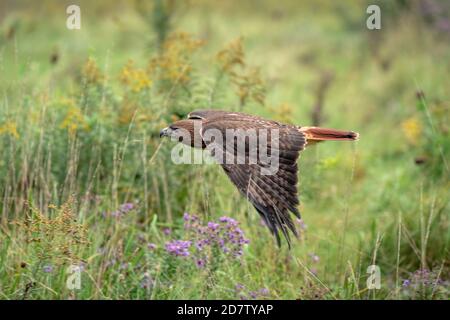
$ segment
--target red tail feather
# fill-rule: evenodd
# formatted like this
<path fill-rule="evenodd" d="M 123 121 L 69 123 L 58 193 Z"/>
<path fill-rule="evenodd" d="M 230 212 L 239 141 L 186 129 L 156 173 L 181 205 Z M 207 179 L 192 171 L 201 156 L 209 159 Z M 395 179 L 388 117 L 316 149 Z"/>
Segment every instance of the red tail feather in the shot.
<path fill-rule="evenodd" d="M 332 140 L 338 140 L 336 141 L 344 140 L 348 140 L 352 141 L 353 140 L 357 140 L 359 135 L 352 131 L 343 131 L 334 129 L 315 127 L 301 127 L 300 130 L 305 133 L 307 140 L 319 141 Z"/>

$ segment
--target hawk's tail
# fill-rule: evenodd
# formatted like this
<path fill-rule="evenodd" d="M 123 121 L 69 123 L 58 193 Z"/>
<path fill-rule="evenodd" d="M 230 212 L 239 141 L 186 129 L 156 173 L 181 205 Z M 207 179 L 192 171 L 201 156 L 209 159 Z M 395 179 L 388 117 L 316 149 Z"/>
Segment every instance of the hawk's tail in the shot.
<path fill-rule="evenodd" d="M 300 127 L 299 130 L 305 134 L 307 140 L 317 141 L 334 140 L 340 141 L 341 140 L 346 141 L 358 140 L 359 134 L 355 132 L 351 131 L 346 131 L 317 127 Z"/>

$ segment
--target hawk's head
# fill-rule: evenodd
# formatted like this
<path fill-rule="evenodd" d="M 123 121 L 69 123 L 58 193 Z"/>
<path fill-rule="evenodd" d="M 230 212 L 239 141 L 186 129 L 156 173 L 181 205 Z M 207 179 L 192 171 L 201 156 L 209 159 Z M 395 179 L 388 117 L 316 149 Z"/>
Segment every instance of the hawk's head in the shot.
<path fill-rule="evenodd" d="M 174 140 L 193 147 L 201 148 L 205 148 L 201 135 L 202 121 L 197 119 L 189 119 L 185 120 L 181 120 L 174 123 L 165 128 L 160 131 L 160 137 L 168 137 Z"/>

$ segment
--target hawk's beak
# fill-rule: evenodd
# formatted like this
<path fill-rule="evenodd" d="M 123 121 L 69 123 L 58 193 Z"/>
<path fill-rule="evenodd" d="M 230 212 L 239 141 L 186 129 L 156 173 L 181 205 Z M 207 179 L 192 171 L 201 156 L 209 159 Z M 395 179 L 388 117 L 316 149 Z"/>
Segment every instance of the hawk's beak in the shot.
<path fill-rule="evenodd" d="M 168 133 L 169 127 L 167 127 L 165 128 L 160 131 L 160 135 L 159 133 L 160 138 L 164 136 L 168 136 Z"/>

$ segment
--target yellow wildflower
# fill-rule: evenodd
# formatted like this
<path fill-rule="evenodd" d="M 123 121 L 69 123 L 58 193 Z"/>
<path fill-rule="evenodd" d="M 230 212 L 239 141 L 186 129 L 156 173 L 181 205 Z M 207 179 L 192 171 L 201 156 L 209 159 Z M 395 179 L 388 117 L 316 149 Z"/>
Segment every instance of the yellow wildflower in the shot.
<path fill-rule="evenodd" d="M 216 57 L 221 71 L 229 76 L 232 83 L 236 85 L 236 90 L 240 100 L 241 107 L 245 105 L 248 99 L 251 98 L 262 105 L 264 104 L 265 96 L 265 87 L 261 77 L 259 68 L 247 67 L 245 60 L 245 56 L 242 44 L 242 38 L 240 37 L 228 43 L 223 50 L 219 51 Z M 242 70 L 236 70 L 236 66 L 240 66 Z"/>
<path fill-rule="evenodd" d="M 151 87 L 152 82 L 144 69 L 139 69 L 134 67 L 134 62 L 130 59 L 127 64 L 122 69 L 120 75 L 120 79 L 122 83 L 130 88 L 133 92 L 139 92 L 144 89 Z"/>
<path fill-rule="evenodd" d="M 317 165 L 319 169 L 325 170 L 333 168 L 337 166 L 339 162 L 339 158 L 337 157 L 331 157 L 323 159 L 317 164 Z"/>
<path fill-rule="evenodd" d="M 270 110 L 274 113 L 275 117 L 275 119 L 283 123 L 292 123 L 293 115 L 293 110 L 292 106 L 287 103 L 282 103 L 281 105 L 274 107 L 270 108 Z"/>
<path fill-rule="evenodd" d="M 401 126 L 404 134 L 409 143 L 413 144 L 413 145 L 417 144 L 420 135 L 421 135 L 422 131 L 422 127 L 421 123 L 418 118 L 413 116 L 402 122 Z"/>
<path fill-rule="evenodd" d="M 4 134 L 8 134 L 17 139 L 19 138 L 19 135 L 17 129 L 17 125 L 15 122 L 11 121 L 7 121 L 2 125 L 0 127 L 0 135 Z"/>
<path fill-rule="evenodd" d="M 180 118 L 178 115 L 174 114 L 173 113 L 170 117 L 172 122 L 175 122 L 181 119 Z"/>
<path fill-rule="evenodd" d="M 89 58 L 83 67 L 82 73 L 88 83 L 95 84 L 97 84 L 104 80 L 104 76 L 98 67 L 94 59 L 90 58 Z"/>
<path fill-rule="evenodd" d="M 222 50 L 217 53 L 217 59 L 220 65 L 222 71 L 227 72 L 231 72 L 235 65 L 245 66 L 245 62 L 244 59 L 245 57 L 242 44 L 242 36 L 230 42 L 223 50 Z"/>
<path fill-rule="evenodd" d="M 244 74 L 239 75 L 235 73 L 230 80 L 237 86 L 237 93 L 240 99 L 241 106 L 245 104 L 249 98 L 251 98 L 262 105 L 264 105 L 265 95 L 265 87 L 258 68 L 251 68 Z"/>
<path fill-rule="evenodd" d="M 78 107 L 74 106 L 70 106 L 65 117 L 60 126 L 62 129 L 67 128 L 68 131 L 70 135 L 74 135 L 78 129 L 88 130 L 88 125 L 81 111 Z"/>
<path fill-rule="evenodd" d="M 118 120 L 119 124 L 126 125 L 130 124 L 137 111 L 137 107 L 134 103 L 130 103 L 126 102 L 121 105 L 118 115 Z"/>
<path fill-rule="evenodd" d="M 167 80 L 173 83 L 180 83 L 184 84 L 190 81 L 190 73 L 192 70 L 190 63 L 190 59 L 193 52 L 203 45 L 203 41 L 193 39 L 190 34 L 183 32 L 174 32 L 166 39 L 162 47 L 162 52 L 155 58 L 150 61 L 148 69 L 152 74 L 157 69 L 160 71 L 159 76 L 162 80 Z"/>

